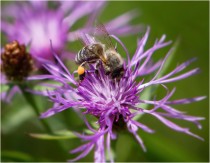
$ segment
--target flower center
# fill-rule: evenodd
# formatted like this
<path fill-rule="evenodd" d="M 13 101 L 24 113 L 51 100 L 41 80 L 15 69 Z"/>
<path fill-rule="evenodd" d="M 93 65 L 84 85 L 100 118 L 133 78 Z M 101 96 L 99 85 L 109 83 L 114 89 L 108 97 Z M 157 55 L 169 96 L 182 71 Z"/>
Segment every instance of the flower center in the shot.
<path fill-rule="evenodd" d="M 105 122 L 106 117 L 111 117 L 109 118 L 113 119 L 113 123 L 116 123 L 116 126 L 121 126 L 127 118 L 131 113 L 129 110 L 130 107 L 135 106 L 135 104 L 139 102 L 139 99 L 137 87 L 135 83 L 130 79 L 124 76 L 118 81 L 119 80 L 113 80 L 110 75 L 106 75 L 104 70 L 103 67 L 100 67 L 97 72 L 90 72 L 92 73 L 87 72 L 84 79 L 80 84 L 78 88 L 78 92 L 83 99 L 84 105 L 87 109 L 87 114 L 91 114 L 97 117 L 100 117 L 99 123 L 101 124 Z"/>

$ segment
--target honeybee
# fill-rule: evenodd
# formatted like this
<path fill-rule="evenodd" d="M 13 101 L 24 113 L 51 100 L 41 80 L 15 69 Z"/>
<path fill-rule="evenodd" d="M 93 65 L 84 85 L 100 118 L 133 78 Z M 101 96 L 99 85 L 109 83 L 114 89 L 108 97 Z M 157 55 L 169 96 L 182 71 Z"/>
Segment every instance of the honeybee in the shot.
<path fill-rule="evenodd" d="M 124 72 L 123 60 L 122 58 L 113 45 L 110 36 L 107 31 L 103 24 L 101 24 L 96 26 L 96 32 L 95 30 L 94 38 L 98 37 L 99 40 L 98 40 L 91 44 L 84 46 L 77 54 L 75 58 L 75 62 L 80 65 L 78 68 L 78 72 L 80 80 L 83 80 L 85 76 L 85 70 L 87 66 L 87 64 L 99 63 L 99 61 L 101 61 L 105 71 L 106 75 L 110 75 L 112 79 L 116 79 L 118 80 L 123 76 Z M 106 44 L 101 43 L 100 40 L 104 41 L 105 43 Z"/>

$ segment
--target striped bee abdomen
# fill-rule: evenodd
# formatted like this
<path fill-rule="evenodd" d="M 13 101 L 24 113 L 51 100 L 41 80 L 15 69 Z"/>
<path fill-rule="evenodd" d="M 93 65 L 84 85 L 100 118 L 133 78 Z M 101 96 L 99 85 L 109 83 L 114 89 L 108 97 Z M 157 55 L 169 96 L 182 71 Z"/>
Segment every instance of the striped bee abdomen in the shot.
<path fill-rule="evenodd" d="M 94 52 L 92 48 L 92 46 L 86 46 L 82 48 L 77 54 L 75 58 L 75 62 L 78 64 L 82 64 L 84 62 L 93 62 L 97 60 L 98 58 L 99 60 L 99 56 L 95 53 Z"/>

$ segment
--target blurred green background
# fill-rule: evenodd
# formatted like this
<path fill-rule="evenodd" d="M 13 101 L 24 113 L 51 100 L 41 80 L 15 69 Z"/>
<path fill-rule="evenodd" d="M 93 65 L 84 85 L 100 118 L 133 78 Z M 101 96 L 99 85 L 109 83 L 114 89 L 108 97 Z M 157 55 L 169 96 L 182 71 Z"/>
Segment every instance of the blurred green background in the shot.
<path fill-rule="evenodd" d="M 170 89 L 177 87 L 173 99 L 178 99 L 188 97 L 209 95 L 209 2 L 190 1 L 182 2 L 181 1 L 171 2 L 162 1 L 162 2 L 143 1 L 133 2 L 117 2 L 109 2 L 99 18 L 103 23 L 125 12 L 133 9 L 137 9 L 141 15 L 132 22 L 134 24 L 140 23 L 151 27 L 151 32 L 147 47 L 163 34 L 167 34 L 167 40 L 173 40 L 174 42 L 179 39 L 179 46 L 169 66 L 168 72 L 178 64 L 193 57 L 198 57 L 197 61 L 191 65 L 188 69 L 200 67 L 202 71 L 197 75 L 168 85 Z M 155 134 L 149 134 L 139 131 L 139 135 L 143 138 L 147 151 L 145 154 L 133 136 L 125 133 L 119 134 L 119 138 L 112 143 L 112 147 L 115 152 L 115 161 L 144 162 L 209 162 L 209 98 L 199 102 L 181 106 L 176 106 L 177 109 L 188 112 L 191 115 L 201 116 L 207 119 L 202 121 L 203 129 L 199 130 L 192 124 L 184 122 L 176 121 L 180 125 L 188 127 L 195 133 L 204 138 L 204 142 L 184 134 L 176 132 L 168 128 L 152 117 L 148 116 L 144 116 L 139 120 L 143 123 L 156 130 Z M 1 103 L 2 110 L 1 115 L 1 149 L 2 161 L 65 161 L 77 155 L 68 154 L 68 151 L 76 147 L 82 143 L 79 139 L 75 138 L 58 142 L 54 140 L 40 140 L 30 137 L 28 133 L 39 133 L 44 132 L 41 127 L 38 119 L 34 114 L 32 110 L 23 97 L 16 95 L 12 104 Z M 69 129 L 70 130 L 80 131 L 85 127 L 83 123 L 74 112 L 70 110 L 65 111 L 47 119 L 47 120 L 55 130 Z M 135 53 L 137 37 L 141 37 L 144 33 L 140 33 L 134 36 L 124 37 L 122 39 L 131 54 Z M 46 98 L 41 97 L 37 97 L 37 102 L 42 110 L 46 110 L 51 105 Z M 164 56 L 170 46 L 159 52 L 160 55 L 154 55 L 154 60 Z M 92 153 L 80 161 L 93 161 L 93 151 Z M 164 95 L 160 87 L 157 91 L 157 97 Z M 58 144 L 62 144 L 63 148 Z"/>

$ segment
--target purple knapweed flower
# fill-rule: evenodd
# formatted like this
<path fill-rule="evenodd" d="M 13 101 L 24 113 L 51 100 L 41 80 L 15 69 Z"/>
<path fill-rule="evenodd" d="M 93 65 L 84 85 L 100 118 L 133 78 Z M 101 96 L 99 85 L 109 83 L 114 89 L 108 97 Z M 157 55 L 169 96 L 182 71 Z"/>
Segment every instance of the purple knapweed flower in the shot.
<path fill-rule="evenodd" d="M 192 132 L 187 128 L 179 126 L 169 119 L 177 119 L 194 123 L 201 130 L 201 125 L 198 121 L 205 119 L 202 117 L 198 117 L 189 115 L 174 108 L 174 105 L 182 104 L 186 104 L 199 101 L 204 99 L 204 96 L 174 100 L 169 100 L 175 91 L 175 87 L 171 92 L 164 84 L 178 81 L 196 74 L 200 71 L 198 68 L 193 69 L 186 72 L 182 72 L 195 58 L 185 62 L 179 65 L 172 71 L 160 77 L 160 73 L 167 58 L 171 53 L 174 48 L 170 49 L 165 58 L 156 63 L 151 62 L 152 55 L 158 50 L 170 44 L 171 42 L 164 42 L 166 36 L 163 36 L 158 40 L 154 44 L 151 48 L 145 50 L 145 45 L 147 41 L 149 33 L 149 28 L 141 40 L 138 40 L 137 49 L 131 60 L 127 49 L 117 37 L 113 35 L 112 36 L 124 49 L 127 56 L 127 60 L 124 64 L 125 73 L 119 81 L 111 78 L 110 76 L 105 74 L 104 67 L 100 65 L 95 72 L 94 66 L 90 66 L 90 70 L 87 70 L 84 80 L 79 82 L 75 79 L 74 74 L 70 73 L 60 59 L 55 55 L 59 65 L 56 65 L 50 62 L 44 63 L 44 67 L 52 74 L 44 75 L 37 75 L 28 78 L 31 80 L 41 80 L 45 79 L 57 81 L 57 82 L 62 84 L 62 86 L 54 85 L 46 85 L 54 90 L 40 91 L 33 91 L 36 93 L 47 96 L 51 99 L 54 104 L 53 107 L 41 115 L 42 118 L 46 118 L 63 111 L 63 110 L 71 108 L 86 115 L 86 114 L 91 115 L 97 118 L 97 122 L 98 128 L 91 126 L 85 118 L 85 116 L 83 116 L 85 123 L 92 134 L 88 135 L 84 134 L 74 133 L 86 143 L 70 152 L 75 153 L 82 152 L 79 156 L 69 161 L 76 161 L 84 157 L 93 149 L 95 150 L 94 155 L 94 162 L 106 162 L 105 153 L 106 149 L 108 152 L 110 161 L 113 162 L 113 157 L 111 151 L 111 140 L 116 139 L 119 130 L 125 130 L 125 129 L 133 135 L 139 143 L 143 150 L 146 151 L 143 141 L 137 133 L 138 129 L 141 129 L 149 133 L 153 133 L 154 131 L 145 125 L 134 119 L 136 116 L 146 114 L 150 115 L 156 118 L 168 127 L 176 131 L 181 132 L 202 140 L 202 138 Z M 150 87 L 160 85 L 166 90 L 166 94 L 164 98 L 158 100 L 144 99 L 141 98 L 141 94 Z M 93 43 L 94 39 L 90 36 L 86 34 L 84 35 L 87 44 Z M 143 75 L 151 74 L 152 72 L 156 72 L 153 78 L 146 81 L 146 76 Z M 141 104 L 146 104 L 154 106 L 150 109 L 144 108 Z M 141 81 L 137 83 L 137 81 L 140 76 Z"/>
<path fill-rule="evenodd" d="M 32 1 L 20 2 L 13 2 L 10 4 L 2 7 L 1 29 L 3 33 L 5 33 L 8 41 L 12 41 L 16 40 L 22 44 L 29 45 L 30 47 L 30 53 L 35 57 L 41 57 L 47 59 L 52 59 L 51 51 L 49 44 L 49 40 L 52 40 L 54 44 L 54 49 L 58 54 L 62 52 L 62 56 L 68 56 L 73 54 L 63 50 L 67 43 L 76 39 L 78 39 L 77 35 L 78 31 L 87 31 L 93 23 L 95 19 L 103 8 L 106 2 L 104 1 L 62 1 L 53 2 L 30 0 Z M 134 11 L 123 14 L 106 24 L 110 26 L 110 31 L 115 34 L 124 35 L 137 32 L 137 29 L 139 32 L 139 26 L 132 26 L 128 24 L 136 15 Z M 88 16 L 85 26 L 75 31 L 72 31 L 71 27 L 80 19 L 85 16 Z M 53 3 L 57 3 L 55 4 L 53 8 Z"/>

